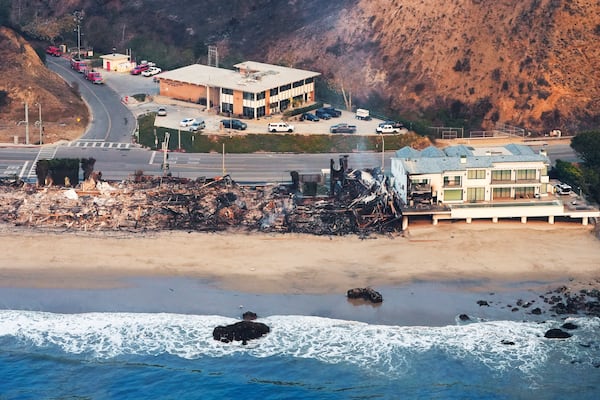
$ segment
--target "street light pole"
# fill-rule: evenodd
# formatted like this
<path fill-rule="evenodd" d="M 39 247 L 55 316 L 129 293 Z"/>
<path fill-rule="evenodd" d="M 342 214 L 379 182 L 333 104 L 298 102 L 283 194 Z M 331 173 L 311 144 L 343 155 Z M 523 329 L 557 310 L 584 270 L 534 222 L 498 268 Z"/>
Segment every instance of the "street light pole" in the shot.
<path fill-rule="evenodd" d="M 29 127 L 28 108 L 28 104 L 29 103 L 25 102 L 25 144 L 29 144 Z"/>
<path fill-rule="evenodd" d="M 385 152 L 385 141 L 383 135 L 382 138 L 382 172 L 385 170 L 385 158 L 384 160 Z"/>
<path fill-rule="evenodd" d="M 77 38 L 78 56 L 78 60 L 81 60 L 81 49 L 80 51 L 81 45 L 81 29 L 80 29 L 82 18 L 83 20 L 83 11 L 75 11 L 74 13 L 75 21 L 77 24 Z"/>
<path fill-rule="evenodd" d="M 39 145 L 42 145 L 43 143 L 43 127 L 42 116 L 41 103 L 36 103 L 37 106 L 38 104 L 39 115 L 37 123 L 39 124 Z"/>

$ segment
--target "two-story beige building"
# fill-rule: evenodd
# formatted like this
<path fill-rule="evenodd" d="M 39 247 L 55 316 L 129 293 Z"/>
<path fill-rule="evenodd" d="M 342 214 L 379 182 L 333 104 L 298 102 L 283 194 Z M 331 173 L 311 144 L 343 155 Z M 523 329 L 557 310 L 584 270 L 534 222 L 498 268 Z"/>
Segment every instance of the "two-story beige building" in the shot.
<path fill-rule="evenodd" d="M 549 182 L 548 171 L 551 162 L 544 151 L 536 152 L 526 145 L 509 144 L 504 146 L 486 147 L 475 147 L 460 145 L 439 149 L 432 146 L 420 151 L 407 147 L 398 150 L 391 160 L 391 171 L 394 181 L 394 188 L 405 205 L 403 212 L 403 226 L 408 227 L 408 218 L 412 216 L 430 216 L 434 224 L 443 219 L 464 219 L 469 223 L 474 219 L 490 219 L 495 223 L 501 218 L 519 218 L 524 223 L 530 218 L 547 218 L 551 224 L 556 217 L 581 219 L 585 226 L 589 218 L 600 217 L 598 209 L 587 205 L 581 198 L 569 196 L 555 196 L 553 187 Z"/>
<path fill-rule="evenodd" d="M 235 65 L 236 70 L 231 70 L 196 64 L 165 72 L 157 76 L 159 80 L 160 95 L 172 98 L 206 105 L 220 112 L 228 112 L 248 118 L 258 118 L 274 114 L 285 110 L 291 106 L 298 106 L 315 102 L 315 80 L 321 73 L 250 61 Z"/>

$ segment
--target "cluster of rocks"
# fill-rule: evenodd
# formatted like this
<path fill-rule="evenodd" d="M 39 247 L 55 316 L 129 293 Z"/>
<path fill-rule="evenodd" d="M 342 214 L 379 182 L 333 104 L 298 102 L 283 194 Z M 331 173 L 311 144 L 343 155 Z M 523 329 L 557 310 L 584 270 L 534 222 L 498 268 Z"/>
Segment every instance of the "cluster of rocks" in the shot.
<path fill-rule="evenodd" d="M 384 302 L 381 294 L 375 290 L 371 288 L 367 287 L 368 288 L 355 288 L 347 290 L 347 297 L 350 299 L 362 299 L 376 304 Z"/>
<path fill-rule="evenodd" d="M 248 340 L 257 339 L 265 335 L 270 332 L 270 328 L 266 324 L 258 322 L 254 322 L 258 316 L 253 312 L 247 312 L 242 315 L 243 320 L 236 323 L 224 326 L 218 326 L 213 329 L 213 339 L 226 343 L 229 343 L 235 341 L 242 341 L 242 345 L 246 345 Z"/>

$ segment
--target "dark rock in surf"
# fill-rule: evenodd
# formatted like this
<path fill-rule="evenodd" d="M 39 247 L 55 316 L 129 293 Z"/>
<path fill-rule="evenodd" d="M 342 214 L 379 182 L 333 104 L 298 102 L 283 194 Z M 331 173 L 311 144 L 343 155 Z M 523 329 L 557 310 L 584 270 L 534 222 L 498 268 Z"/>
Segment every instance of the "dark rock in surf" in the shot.
<path fill-rule="evenodd" d="M 478 302 L 477 300 L 477 304 L 481 307 L 482 306 L 488 306 L 489 308 L 489 305 L 487 301 L 483 300 L 479 300 Z"/>
<path fill-rule="evenodd" d="M 213 338 L 222 342 L 227 343 L 234 341 L 242 341 L 242 344 L 246 345 L 248 340 L 257 339 L 270 332 L 270 328 L 266 324 L 249 321 L 241 321 L 231 325 L 215 327 L 213 331 Z"/>
<path fill-rule="evenodd" d="M 470 317 L 466 314 L 460 314 L 459 317 L 460 320 L 463 321 L 469 321 L 470 319 Z"/>
<path fill-rule="evenodd" d="M 506 345 L 515 345 L 515 342 L 507 340 L 503 340 L 502 339 L 501 344 Z"/>
<path fill-rule="evenodd" d="M 355 288 L 347 291 L 347 297 L 351 299 L 363 299 L 370 302 L 375 303 L 382 303 L 383 299 L 380 293 L 371 288 Z"/>
<path fill-rule="evenodd" d="M 577 325 L 569 322 L 565 323 L 561 326 L 562 329 L 571 330 L 577 329 L 578 327 Z"/>
<path fill-rule="evenodd" d="M 539 307 L 537 308 L 535 308 L 531 310 L 531 314 L 538 315 L 539 315 L 543 312 L 542 311 Z"/>
<path fill-rule="evenodd" d="M 569 333 L 557 328 L 555 328 L 547 331 L 544 336 L 545 338 L 558 339 L 563 339 L 570 338 L 572 335 Z"/>
<path fill-rule="evenodd" d="M 247 311 L 242 314 L 242 319 L 245 321 L 252 321 L 257 319 L 257 314 L 253 312 L 249 311 Z"/>

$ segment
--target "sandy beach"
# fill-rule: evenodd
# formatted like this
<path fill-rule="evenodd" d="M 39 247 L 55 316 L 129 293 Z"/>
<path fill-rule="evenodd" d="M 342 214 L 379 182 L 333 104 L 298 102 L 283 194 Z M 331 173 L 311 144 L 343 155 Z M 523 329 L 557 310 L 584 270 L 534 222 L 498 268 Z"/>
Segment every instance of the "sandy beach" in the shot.
<path fill-rule="evenodd" d="M 107 288 L 121 286 L 123 277 L 191 277 L 208 280 L 220 289 L 263 294 L 322 294 L 343 292 L 352 287 L 396 285 L 417 281 L 453 281 L 482 280 L 492 285 L 497 282 L 547 281 L 565 279 L 591 280 L 600 277 L 600 243 L 589 227 L 568 223 L 552 225 L 540 222 L 491 224 L 482 222 L 472 224 L 460 223 L 416 226 L 403 234 L 395 236 L 379 236 L 362 239 L 354 236 L 336 237 L 301 235 L 175 232 L 135 234 L 46 233 L 5 229 L 0 235 L 0 263 L 1 285 L 6 287 L 57 288 Z"/>

